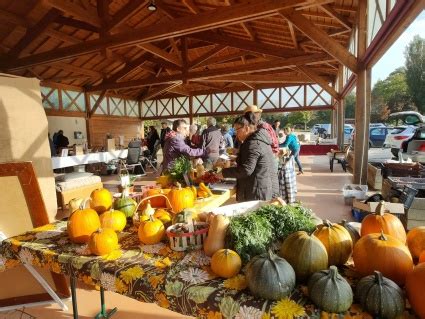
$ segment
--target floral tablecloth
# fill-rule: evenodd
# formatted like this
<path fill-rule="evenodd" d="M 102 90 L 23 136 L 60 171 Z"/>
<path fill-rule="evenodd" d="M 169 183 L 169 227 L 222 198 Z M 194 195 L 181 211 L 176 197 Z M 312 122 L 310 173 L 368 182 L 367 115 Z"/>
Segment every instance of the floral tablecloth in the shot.
<path fill-rule="evenodd" d="M 313 305 L 307 297 L 307 288 L 299 285 L 289 298 L 276 301 L 269 301 L 253 297 L 249 292 L 244 274 L 228 279 L 217 278 L 210 268 L 210 259 L 200 250 L 182 253 L 172 251 L 165 242 L 154 245 L 141 245 L 136 234 L 130 229 L 120 234 L 120 249 L 108 255 L 100 257 L 91 255 L 87 245 L 74 244 L 70 242 L 66 230 L 66 222 L 61 221 L 56 223 L 43 226 L 21 235 L 9 238 L 0 244 L 0 271 L 14 267 L 22 262 L 49 269 L 54 272 L 73 276 L 87 284 L 101 286 L 105 289 L 145 302 L 156 303 L 160 306 L 182 314 L 211 319 L 225 318 L 248 319 L 309 317 L 310 318 L 373 318 L 368 314 L 363 312 L 355 303 L 347 313 L 338 315 L 322 312 Z M 406 318 L 410 317 L 406 311 Z"/>

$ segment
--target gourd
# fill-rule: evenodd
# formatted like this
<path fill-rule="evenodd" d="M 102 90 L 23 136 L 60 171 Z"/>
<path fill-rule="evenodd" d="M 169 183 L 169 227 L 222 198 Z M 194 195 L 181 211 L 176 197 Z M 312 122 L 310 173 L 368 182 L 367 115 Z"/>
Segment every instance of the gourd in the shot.
<path fill-rule="evenodd" d="M 116 199 L 114 205 L 114 209 L 123 212 L 127 218 L 131 218 L 134 214 L 136 210 L 137 204 L 137 202 L 131 198 L 126 196 L 124 192 L 123 191 L 121 198 Z"/>
<path fill-rule="evenodd" d="M 381 234 L 370 234 L 363 237 L 356 243 L 353 254 L 353 258 L 356 271 L 363 276 L 370 275 L 376 270 L 381 272 L 386 277 L 394 281 L 400 285 L 404 284 L 406 276 L 413 268 L 413 263 L 412 258 L 408 249 L 400 240 L 390 235 L 386 235 L 381 232 Z"/>
<path fill-rule="evenodd" d="M 329 270 L 324 270 L 314 273 L 310 278 L 308 282 L 308 289 L 310 298 L 316 306 L 328 312 L 339 313 L 347 311 L 350 307 L 353 301 L 353 293 L 351 288 L 347 281 L 338 273 L 338 269 L 334 266 L 330 266 Z"/>
<path fill-rule="evenodd" d="M 112 205 L 113 200 L 112 195 L 107 189 L 104 188 L 93 190 L 90 196 L 91 200 L 90 203 L 90 207 L 99 213 L 102 213 L 110 209 Z"/>
<path fill-rule="evenodd" d="M 350 235 L 354 246 L 359 239 L 360 239 L 360 235 L 358 231 L 352 224 L 352 223 L 345 221 L 347 220 L 342 220 L 340 223 L 340 225 L 344 227 L 349 233 Z"/>
<path fill-rule="evenodd" d="M 153 213 L 154 218 L 161 220 L 161 221 L 166 227 L 170 225 L 172 221 L 172 218 L 169 212 L 162 208 L 158 208 L 160 209 L 156 209 L 154 215 Z"/>
<path fill-rule="evenodd" d="M 407 242 L 406 241 L 406 233 L 403 225 L 399 219 L 395 216 L 389 213 L 385 213 L 385 208 L 383 200 L 377 206 L 374 214 L 370 214 L 365 217 L 362 222 L 361 231 L 361 237 L 373 233 L 380 233 L 382 230 L 384 234 L 390 235 L 398 239 L 403 243 Z"/>
<path fill-rule="evenodd" d="M 172 209 L 174 213 L 178 213 L 182 211 L 186 208 L 190 208 L 194 206 L 194 204 L 195 198 L 191 188 L 190 187 L 182 188 L 180 184 L 178 183 L 177 182 L 177 187 L 174 188 L 169 192 L 167 196 L 169 200 L 172 207 Z"/>
<path fill-rule="evenodd" d="M 69 210 L 69 215 L 70 215 L 75 211 L 77 210 L 84 200 L 84 198 L 74 198 L 70 200 L 68 204 Z"/>
<path fill-rule="evenodd" d="M 406 280 L 406 290 L 409 302 L 416 314 L 420 318 L 425 318 L 425 305 L 424 298 L 425 276 L 425 263 L 421 263 L 414 268 L 413 271 L 408 274 Z"/>
<path fill-rule="evenodd" d="M 163 237 L 165 233 L 165 228 L 162 222 L 158 219 L 155 219 L 152 215 L 151 217 L 150 215 L 149 220 L 141 222 L 138 229 L 138 235 L 139 239 L 142 243 L 150 245 L 151 244 L 156 244 L 160 242 Z"/>
<path fill-rule="evenodd" d="M 320 270 L 327 269 L 328 267 L 328 255 L 325 247 L 319 239 L 314 235 L 310 235 L 304 231 L 297 231 L 286 238 L 281 246 L 279 255 L 288 261 L 295 270 L 297 280 L 302 281 L 308 279 L 310 275 Z"/>
<path fill-rule="evenodd" d="M 90 237 L 89 244 L 90 251 L 94 254 L 100 256 L 105 255 L 110 253 L 118 248 L 118 237 L 114 229 L 107 228 L 102 228 L 104 229 L 99 229 L 93 233 Z"/>
<path fill-rule="evenodd" d="M 246 267 L 246 277 L 249 288 L 252 294 L 256 297 L 272 300 L 279 300 L 289 296 L 294 289 L 296 280 L 294 271 L 291 265 L 284 259 L 274 254 L 273 252 L 269 251 L 269 252 L 253 257 Z"/>
<path fill-rule="evenodd" d="M 205 239 L 203 248 L 206 255 L 211 256 L 217 251 L 225 247 L 225 238 L 227 229 L 230 223 L 230 219 L 223 215 L 215 215 L 210 225 L 207 238 Z"/>
<path fill-rule="evenodd" d="M 322 224 L 317 226 L 317 227 L 313 234 L 322 242 L 326 249 L 328 254 L 328 265 L 343 265 L 348 259 L 352 253 L 353 245 L 351 237 L 348 231 L 342 226 L 337 224 L 332 224 L 329 220 L 324 220 Z"/>
<path fill-rule="evenodd" d="M 220 249 L 213 254 L 211 261 L 211 268 L 214 273 L 221 277 L 226 278 L 230 278 L 236 276 L 239 272 L 241 268 L 241 264 L 242 264 L 240 256 L 234 251 L 229 249 Z"/>
<path fill-rule="evenodd" d="M 425 250 L 425 226 L 420 226 L 412 229 L 408 232 L 407 237 L 407 244 L 411 253 L 413 257 L 417 258 L 420 256 L 421 252 Z"/>
<path fill-rule="evenodd" d="M 405 302 L 403 292 L 399 286 L 396 283 L 389 279 L 384 277 L 379 271 L 374 271 L 374 274 L 363 278 L 357 283 L 355 296 L 364 309 L 365 310 L 375 317 L 384 318 L 395 318 L 399 316 L 404 312 L 405 306 Z"/>
<path fill-rule="evenodd" d="M 72 213 L 67 223 L 67 231 L 71 242 L 76 243 L 87 243 L 89 240 L 92 233 L 99 229 L 101 225 L 99 217 L 96 211 L 90 208 L 84 208 L 87 202 L 87 200 L 80 205 L 80 208 Z"/>
<path fill-rule="evenodd" d="M 118 210 L 114 210 L 112 209 L 110 210 L 105 212 L 101 214 L 99 218 L 100 218 L 101 226 L 103 228 L 110 228 L 118 232 L 122 231 L 125 227 L 127 222 L 126 217 L 124 213 Z"/>

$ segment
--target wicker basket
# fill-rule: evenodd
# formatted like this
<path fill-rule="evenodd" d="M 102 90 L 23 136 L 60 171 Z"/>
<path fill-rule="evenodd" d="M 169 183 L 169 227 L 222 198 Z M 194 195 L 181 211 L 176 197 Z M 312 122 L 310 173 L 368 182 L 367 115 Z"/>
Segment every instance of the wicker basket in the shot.
<path fill-rule="evenodd" d="M 157 197 L 164 197 L 166 200 L 168 207 L 164 208 L 167 209 L 171 209 L 172 211 L 172 207 L 168 197 L 163 194 L 157 194 L 150 196 L 140 199 L 137 206 L 133 216 L 132 218 L 133 220 L 133 225 L 138 228 L 140 224 L 141 211 L 139 211 L 139 208 L 142 203 L 147 200 Z"/>
<path fill-rule="evenodd" d="M 207 236 L 208 232 L 208 223 L 202 222 L 195 222 L 193 223 L 188 223 L 189 229 L 189 233 L 177 233 L 171 232 L 175 227 L 186 224 L 181 223 L 175 224 L 168 227 L 166 231 L 167 236 L 170 242 L 170 248 L 175 251 L 185 251 L 189 249 L 198 249 L 202 248 L 204 242 Z M 198 230 L 194 230 L 194 226 L 206 226 Z"/>

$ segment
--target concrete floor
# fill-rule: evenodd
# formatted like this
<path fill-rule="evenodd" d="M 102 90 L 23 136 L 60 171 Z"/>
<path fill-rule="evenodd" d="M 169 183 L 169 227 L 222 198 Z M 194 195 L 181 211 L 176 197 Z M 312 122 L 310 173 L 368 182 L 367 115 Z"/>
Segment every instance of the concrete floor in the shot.
<path fill-rule="evenodd" d="M 341 190 L 344 184 L 351 183 L 352 179 L 350 173 L 344 173 L 340 165 L 335 165 L 334 172 L 330 173 L 328 158 L 325 156 L 303 156 L 301 158 L 304 168 L 305 173 L 297 177 L 298 187 L 297 199 L 301 201 L 304 205 L 311 208 L 317 216 L 323 219 L 328 219 L 334 222 L 338 222 L 342 219 L 352 220 L 350 213 L 350 207 L 344 205 L 344 201 Z M 107 305 L 111 307 L 116 306 L 120 309 L 113 317 L 117 319 L 142 318 L 156 319 L 189 318 L 161 308 L 153 304 L 146 304 L 114 293 L 106 292 L 106 299 Z M 11 312 L 0 314 L 0 319 L 27 318 L 25 319 L 40 318 L 56 318 L 61 319 L 72 318 L 72 306 L 69 299 L 66 303 L 70 310 L 63 312 L 56 304 L 29 308 L 24 309 L 24 314 L 20 311 Z M 89 318 L 93 318 L 99 309 L 99 295 L 98 291 L 88 290 L 81 285 L 77 290 L 80 318 L 84 319 Z M 105 187 L 112 191 L 116 191 L 118 183 L 118 177 L 116 176 L 105 176 L 103 179 Z M 135 185 L 145 185 L 154 184 L 155 174 L 149 172 L 148 176 L 141 178 Z"/>

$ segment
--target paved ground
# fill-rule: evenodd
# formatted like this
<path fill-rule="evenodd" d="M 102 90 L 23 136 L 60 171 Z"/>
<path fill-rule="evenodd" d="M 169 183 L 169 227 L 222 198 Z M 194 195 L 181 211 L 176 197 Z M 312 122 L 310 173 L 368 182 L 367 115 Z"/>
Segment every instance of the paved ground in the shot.
<path fill-rule="evenodd" d="M 384 161 L 392 158 L 393 157 L 391 153 L 390 148 L 372 148 L 370 149 L 369 150 L 369 162 L 384 162 Z"/>

